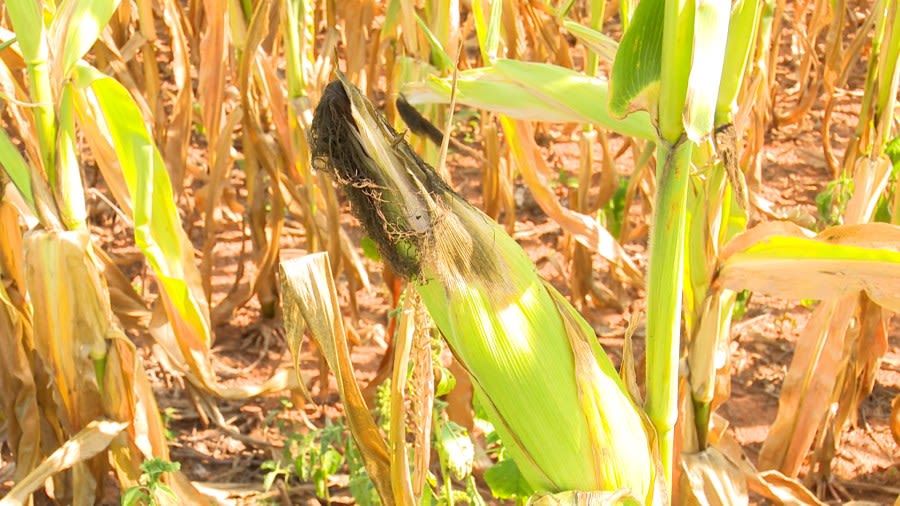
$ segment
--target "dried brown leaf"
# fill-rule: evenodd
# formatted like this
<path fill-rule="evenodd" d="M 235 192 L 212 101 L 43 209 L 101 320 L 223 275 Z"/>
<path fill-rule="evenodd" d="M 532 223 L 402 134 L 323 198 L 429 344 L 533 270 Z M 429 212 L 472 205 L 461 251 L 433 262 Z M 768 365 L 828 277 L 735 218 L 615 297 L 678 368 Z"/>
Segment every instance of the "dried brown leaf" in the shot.
<path fill-rule="evenodd" d="M 518 169 L 541 209 L 565 230 L 573 235 L 578 242 L 598 253 L 613 266 L 620 279 L 635 286 L 643 286 L 643 276 L 628 254 L 610 233 L 593 218 L 562 206 L 553 192 L 549 183 L 541 174 L 541 166 L 546 173 L 546 164 L 534 140 L 533 130 L 530 123 L 502 117 L 501 122 L 512 151 L 516 159 Z"/>
<path fill-rule="evenodd" d="M 0 506 L 11 506 L 24 504 L 28 497 L 42 486 L 46 480 L 55 474 L 72 467 L 93 457 L 106 449 L 114 437 L 127 427 L 126 423 L 97 420 L 86 423 L 81 431 L 55 451 L 43 462 L 23 479 L 19 481 L 0 502 Z"/>
<path fill-rule="evenodd" d="M 750 490 L 767 498 L 778 504 L 793 506 L 826 506 L 815 495 L 795 479 L 786 477 L 778 471 L 769 471 L 759 472 L 746 456 L 743 449 L 730 433 L 724 432 L 715 439 L 713 446 L 729 459 L 743 474 Z"/>
<path fill-rule="evenodd" d="M 170 34 L 172 57 L 171 67 L 176 91 L 171 113 L 168 118 L 164 142 L 160 142 L 163 155 L 176 196 L 181 194 L 187 157 L 188 147 L 190 143 L 193 111 L 193 93 L 191 83 L 191 68 L 189 50 L 189 42 L 185 28 L 187 21 L 180 3 L 174 0 L 163 0 L 162 5 L 163 21 Z"/>
<path fill-rule="evenodd" d="M 895 442 L 900 446 L 900 393 L 892 400 L 892 409 L 890 419 L 890 430 Z"/>
<path fill-rule="evenodd" d="M 0 282 L 0 349 L 5 350 L 0 355 L 0 400 L 0 413 L 4 414 L 4 436 L 15 458 L 15 468 L 14 481 L 19 482 L 38 465 L 42 458 L 41 443 L 41 430 L 34 430 L 41 425 L 41 415 L 37 400 L 36 386 L 30 360 L 26 352 L 33 351 L 26 348 L 28 342 L 32 341 L 30 320 L 11 301 L 5 287 Z M 1 268 L 0 273 L 6 274 Z"/>
<path fill-rule="evenodd" d="M 202 0 L 203 10 L 205 12 L 206 28 L 201 36 L 198 71 L 198 98 L 201 105 L 202 123 L 206 132 L 209 146 L 217 146 L 223 119 L 223 105 L 225 98 L 225 87 L 229 65 L 228 64 L 229 39 L 227 21 L 228 2 L 216 0 Z M 210 166 L 214 166 L 216 161 L 212 150 L 209 162 Z M 225 135 L 231 135 L 228 131 Z"/>
<path fill-rule="evenodd" d="M 736 506 L 749 504 L 749 499 L 746 479 L 740 469 L 722 453 L 714 447 L 710 447 L 699 453 L 681 453 L 682 480 L 681 489 L 686 495 L 686 504 L 692 504 L 714 506 Z"/>
<path fill-rule="evenodd" d="M 305 326 L 320 347 L 337 382 L 351 432 L 359 447 L 369 474 L 383 502 L 388 505 L 395 505 L 397 501 L 392 490 L 389 453 L 382 437 L 366 405 L 354 376 L 338 301 L 327 253 L 318 253 L 281 262 L 281 282 L 287 339 L 298 340 L 302 338 L 300 332 Z"/>
<path fill-rule="evenodd" d="M 414 291 L 408 290 L 394 338 L 395 348 L 391 387 L 389 446 L 391 479 L 391 487 L 395 498 L 401 498 L 397 502 L 409 506 L 415 503 L 409 469 L 409 459 L 407 446 L 406 405 L 408 398 L 406 387 L 411 352 L 416 333 L 415 318 L 417 299 Z"/>
<path fill-rule="evenodd" d="M 835 376 L 841 361 L 845 334 L 856 309 L 857 294 L 853 293 L 838 299 L 823 301 L 814 311 L 798 339 L 793 359 L 786 375 L 779 400 L 778 413 L 760 452 L 760 467 L 767 469 L 778 469 L 789 477 L 797 475 L 823 417 L 827 411 L 835 385 Z"/>

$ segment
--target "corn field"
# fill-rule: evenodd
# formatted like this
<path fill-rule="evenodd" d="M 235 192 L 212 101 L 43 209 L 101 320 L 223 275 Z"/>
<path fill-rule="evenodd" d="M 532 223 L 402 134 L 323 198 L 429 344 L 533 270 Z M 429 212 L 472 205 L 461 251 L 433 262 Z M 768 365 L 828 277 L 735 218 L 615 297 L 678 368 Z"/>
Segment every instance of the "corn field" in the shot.
<path fill-rule="evenodd" d="M 892 314 L 900 309 L 900 4 L 895 0 L 132 0 L 2 0 L 0 20 L 0 505 L 172 504 L 599 505 L 900 504 L 900 326 Z"/>

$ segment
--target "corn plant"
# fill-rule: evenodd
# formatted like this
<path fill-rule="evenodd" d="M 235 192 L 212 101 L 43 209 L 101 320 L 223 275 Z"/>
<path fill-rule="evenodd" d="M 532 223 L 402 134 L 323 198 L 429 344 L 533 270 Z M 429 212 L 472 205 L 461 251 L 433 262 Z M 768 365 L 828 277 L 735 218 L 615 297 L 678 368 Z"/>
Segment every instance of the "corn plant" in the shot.
<path fill-rule="evenodd" d="M 747 237 L 759 237 L 760 231 L 736 238 L 745 225 L 750 203 L 738 149 L 742 133 L 733 123 L 744 124 L 753 86 L 742 82 L 758 37 L 766 38 L 771 17 L 759 2 L 740 2 L 734 5 L 717 2 L 691 3 L 646 1 L 639 4 L 616 51 L 611 85 L 559 67 L 498 58 L 497 11 L 493 11 L 490 24 L 478 19 L 481 7 L 476 7 L 476 29 L 486 67 L 461 72 L 455 82 L 435 77 L 403 88 L 410 103 L 447 102 L 453 93 L 461 103 L 520 118 L 500 118 L 510 147 L 526 180 L 542 162 L 529 140 L 533 134 L 525 120 L 588 122 L 655 142 L 657 153 L 656 191 L 650 252 L 647 378 L 648 399 L 646 409 L 656 428 L 666 484 L 676 487 L 677 498 L 704 493 L 702 483 L 728 484 L 715 496 L 705 495 L 705 501 L 746 502 L 747 484 L 766 496 L 816 501 L 800 484 L 783 477 L 771 479 L 742 463 L 712 411 L 722 399 L 716 396 L 715 383 L 724 370 L 716 361 L 717 350 L 727 349 L 728 328 L 736 290 L 748 288 L 748 279 L 721 278 L 746 257 L 731 257 Z M 682 357 L 682 312 L 689 343 L 685 346 L 692 402 L 682 408 L 690 416 L 682 435 L 674 432 L 679 403 L 677 365 Z M 577 230 L 571 211 L 558 207 L 546 193 L 539 177 L 528 183 L 547 212 L 569 231 Z M 407 240 L 402 225 L 400 246 L 386 251 L 391 262 L 413 262 L 422 246 Z M 815 265 L 798 244 L 777 253 L 798 269 Z M 881 258 L 890 264 L 889 254 L 862 240 L 858 258 Z M 371 216 L 360 218 L 370 232 L 379 226 Z M 357 194 L 354 207 L 376 207 Z M 376 211 L 395 224 L 394 209 Z M 438 328 L 457 328 L 452 317 L 443 326 L 438 312 Z M 340 172 L 338 183 L 353 184 L 356 180 Z M 360 187 L 383 188 L 381 180 Z M 683 474 L 681 491 L 672 478 Z M 596 231 L 597 225 L 583 220 L 580 224 Z M 676 439 L 684 454 L 675 454 Z M 880 303 L 890 305 L 892 300 L 881 297 Z M 769 263 L 775 259 L 756 252 Z M 623 265 L 612 253 L 606 257 Z M 427 216 L 423 210 L 409 216 Z M 411 189 L 400 200 L 407 202 Z M 862 271 L 852 274 L 864 280 Z M 378 232 L 390 238 L 391 231 Z"/>
<path fill-rule="evenodd" d="M 891 311 L 896 311 L 893 297 L 884 298 L 878 295 L 878 287 L 867 287 L 862 292 L 851 289 L 827 298 L 821 289 L 818 295 L 823 300 L 815 309 L 807 327 L 803 329 L 796 354 L 786 377 L 779 409 L 771 434 L 760 454 L 760 464 L 796 477 L 808 450 L 812 447 L 816 466 L 814 474 L 822 482 L 830 475 L 830 461 L 840 440 L 837 436 L 848 422 L 853 422 L 860 402 L 873 390 L 875 373 L 887 348 L 887 332 Z M 900 47 L 900 27 L 896 21 L 898 7 L 888 2 L 876 2 L 872 7 L 871 26 L 874 38 L 869 62 L 862 110 L 856 130 L 858 134 L 845 153 L 843 168 L 847 177 L 852 177 L 854 189 L 842 217 L 843 226 L 832 227 L 817 236 L 840 242 L 849 237 L 878 237 L 880 247 L 896 251 L 897 246 L 890 226 L 873 223 L 880 200 L 885 203 L 889 181 L 896 172 L 896 161 L 892 162 L 886 151 L 887 141 L 897 134 L 890 115 L 895 105 L 900 71 L 897 64 Z M 828 413 L 829 403 L 837 403 L 836 413 Z M 893 213 L 891 222 L 897 224 L 897 215 Z"/>
<path fill-rule="evenodd" d="M 5 397 L 3 411 L 10 421 L 19 477 L 24 484 L 42 457 L 101 416 L 133 424 L 110 442 L 111 462 L 124 489 L 137 484 L 140 463 L 152 456 L 168 460 L 164 431 L 149 383 L 119 318 L 145 330 L 151 314 L 118 268 L 89 238 L 77 135 L 83 135 L 115 199 L 119 211 L 133 227 L 135 241 L 159 280 L 160 293 L 155 312 L 166 320 L 151 332 L 176 368 L 186 376 L 191 386 L 208 395 L 241 398 L 291 385 L 284 370 L 260 388 L 224 388 L 212 372 L 210 314 L 191 246 L 177 213 L 170 176 L 145 121 L 146 108 L 122 84 L 82 59 L 97 39 L 105 34 L 106 22 L 123 7 L 115 1 L 86 3 L 71 1 L 55 6 L 38 2 L 10 2 L 5 5 L 14 38 L 6 41 L 9 55 L 0 71 L 13 133 L 25 156 L 5 131 L 0 137 L 4 172 L 13 185 L 3 199 L 4 241 L 3 277 L 14 281 L 3 288 L 5 338 L 17 361 L 9 370 L 18 372 L 4 379 L 4 385 L 22 384 L 26 395 Z M 70 462 L 59 470 L 76 465 L 74 473 L 56 477 L 59 501 L 91 502 L 107 465 L 101 455 L 86 463 Z M 170 481 L 180 497 L 203 502 L 181 474 L 175 473 Z M 41 426 L 38 435 L 25 428 L 30 426 Z M 25 80 L 18 79 L 17 69 L 24 69 Z"/>

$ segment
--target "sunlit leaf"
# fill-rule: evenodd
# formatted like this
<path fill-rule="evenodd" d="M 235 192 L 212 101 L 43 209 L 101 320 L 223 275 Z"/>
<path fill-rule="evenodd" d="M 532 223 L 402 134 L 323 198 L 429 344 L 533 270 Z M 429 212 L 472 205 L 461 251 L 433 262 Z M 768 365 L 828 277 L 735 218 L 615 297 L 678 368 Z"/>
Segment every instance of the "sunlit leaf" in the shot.
<path fill-rule="evenodd" d="M 172 317 L 181 321 L 175 325 L 176 332 L 190 334 L 180 336 L 182 344 L 207 349 L 210 343 L 209 310 L 199 282 L 199 273 L 194 262 L 193 247 L 182 227 L 168 174 L 161 156 L 148 132 L 139 109 L 121 84 L 86 64 L 80 64 L 76 69 L 76 85 L 85 94 L 78 113 L 84 116 L 89 103 L 96 103 L 104 118 L 133 203 L 133 213 L 135 241 L 158 276 L 173 311 Z M 184 349 L 187 361 L 196 359 Z"/>
<path fill-rule="evenodd" d="M 654 139 L 656 135 L 646 112 L 638 112 L 623 119 L 613 118 L 607 109 L 608 84 L 605 80 L 586 76 L 566 68 L 547 64 L 504 59 L 497 59 L 493 66 L 468 70 L 458 73 L 456 101 L 460 104 L 501 113 L 516 119 L 557 122 L 574 122 L 596 124 L 625 135 L 646 139 Z M 402 90 L 410 104 L 437 103 L 449 103 L 451 84 L 450 80 L 431 77 L 425 81 L 405 85 Z"/>
<path fill-rule="evenodd" d="M 684 128 L 689 139 L 698 143 L 710 133 L 714 127 L 717 99 L 725 55 L 731 6 L 731 0 L 699 0 L 696 6 L 693 54 L 684 113 Z"/>
<path fill-rule="evenodd" d="M 761 229 L 755 229 L 735 238 L 735 244 L 743 243 L 753 236 L 759 238 L 744 248 L 728 247 L 723 254 L 719 277 L 724 286 L 737 291 L 745 289 L 789 299 L 819 299 L 834 298 L 857 291 L 864 291 L 879 304 L 896 311 L 900 309 L 900 296 L 896 289 L 900 274 L 900 226 L 877 223 L 873 224 L 839 226 L 824 231 L 814 238 L 804 237 L 798 233 L 794 236 L 760 235 Z"/>
<path fill-rule="evenodd" d="M 76 64 L 94 44 L 109 21 L 118 6 L 120 0 L 93 0 L 89 1 L 71 0 L 66 0 L 59 5 L 50 28 L 50 34 L 54 48 L 62 48 L 59 64 L 53 69 L 61 76 L 68 76 Z"/>

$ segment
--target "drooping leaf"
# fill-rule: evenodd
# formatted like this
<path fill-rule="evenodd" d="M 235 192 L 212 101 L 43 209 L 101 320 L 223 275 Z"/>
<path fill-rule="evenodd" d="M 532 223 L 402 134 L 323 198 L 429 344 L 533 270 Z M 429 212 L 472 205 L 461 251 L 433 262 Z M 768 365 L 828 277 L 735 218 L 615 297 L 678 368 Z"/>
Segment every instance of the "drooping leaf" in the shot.
<path fill-rule="evenodd" d="M 738 291 L 745 289 L 789 299 L 820 299 L 835 298 L 857 291 L 865 291 L 876 303 L 893 310 L 900 310 L 900 296 L 896 289 L 900 274 L 900 227 L 882 223 L 872 223 L 861 225 L 846 225 L 827 229 L 814 238 L 805 237 L 797 228 L 792 236 L 768 235 L 773 227 L 757 227 L 735 238 L 723 252 L 719 278 L 725 287 Z"/>
<path fill-rule="evenodd" d="M 289 340 L 299 340 L 305 327 L 319 345 L 332 372 L 335 376 L 351 432 L 360 449 L 366 468 L 384 504 L 402 503 L 392 489 L 388 450 L 363 398 L 354 376 L 337 294 L 327 253 L 319 253 L 280 262 L 281 282 L 286 329 Z"/>
<path fill-rule="evenodd" d="M 555 122 L 575 122 L 599 125 L 619 133 L 645 139 L 655 139 L 656 135 L 647 112 L 638 112 L 622 119 L 613 118 L 607 108 L 608 84 L 604 79 L 589 77 L 566 68 L 547 64 L 504 59 L 497 59 L 493 66 L 466 70 L 458 74 L 456 101 L 460 104 L 501 113 L 516 119 Z M 402 91 L 410 104 L 437 103 L 449 103 L 451 84 L 450 80 L 431 77 L 424 81 L 407 84 Z"/>
<path fill-rule="evenodd" d="M 107 160 L 118 165 L 131 205 L 135 242 L 146 258 L 161 284 L 161 305 L 170 325 L 154 324 L 151 331 L 169 355 L 182 367 L 189 371 L 199 386 L 208 392 L 230 399 L 244 398 L 300 385 L 292 380 L 287 369 L 281 369 L 265 382 L 258 385 L 239 385 L 226 387 L 220 384 L 212 370 L 210 353 L 211 339 L 209 307 L 200 282 L 200 275 L 194 259 L 194 248 L 182 226 L 168 173 L 138 107 L 122 84 L 82 61 L 75 66 L 74 78 L 76 107 L 81 123 L 102 122 L 102 128 L 84 130 L 92 134 L 105 136 L 102 144 L 111 144 L 115 157 Z"/>
<path fill-rule="evenodd" d="M 104 119 L 133 203 L 133 214 L 135 241 L 158 276 L 173 310 L 172 321 L 180 320 L 180 324 L 174 325 L 176 332 L 186 332 L 190 335 L 182 335 L 182 343 L 195 343 L 206 350 L 210 343 L 209 310 L 199 282 L 199 273 L 196 268 L 192 245 L 181 225 L 170 181 L 161 156 L 144 124 L 142 115 L 125 88 L 119 83 L 86 64 L 79 64 L 76 69 L 76 85 L 85 95 L 78 105 L 81 118 L 87 118 L 88 103 L 95 101 Z M 204 378 L 211 383 L 213 378 Z M 187 361 L 195 358 L 186 356 Z"/>

